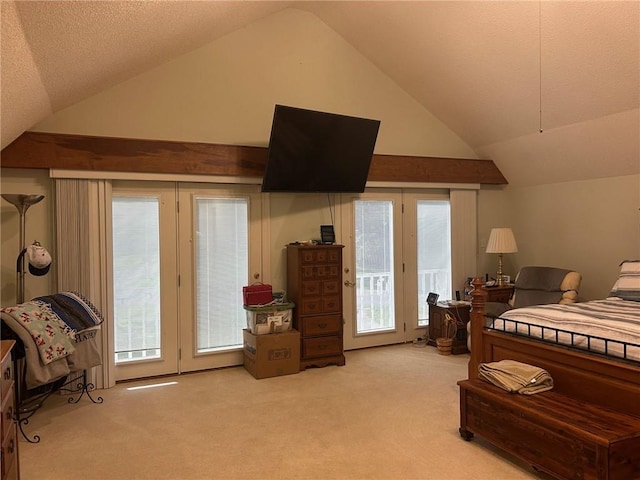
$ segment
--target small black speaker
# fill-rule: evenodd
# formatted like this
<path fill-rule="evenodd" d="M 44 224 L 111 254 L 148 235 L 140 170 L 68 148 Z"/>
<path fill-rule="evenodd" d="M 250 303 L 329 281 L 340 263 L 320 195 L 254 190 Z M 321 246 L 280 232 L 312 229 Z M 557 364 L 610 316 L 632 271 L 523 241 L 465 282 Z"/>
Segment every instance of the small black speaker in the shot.
<path fill-rule="evenodd" d="M 455 294 L 457 302 L 458 301 L 460 301 L 460 291 L 456 290 Z"/>
<path fill-rule="evenodd" d="M 322 244 L 335 244 L 335 236 L 334 229 L 333 225 L 320 225 L 321 240 Z"/>

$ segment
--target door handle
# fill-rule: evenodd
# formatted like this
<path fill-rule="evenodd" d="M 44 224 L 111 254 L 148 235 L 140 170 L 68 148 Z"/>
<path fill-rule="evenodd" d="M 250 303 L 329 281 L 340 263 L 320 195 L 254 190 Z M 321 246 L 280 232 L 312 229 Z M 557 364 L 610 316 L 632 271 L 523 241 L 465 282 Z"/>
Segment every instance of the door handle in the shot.
<path fill-rule="evenodd" d="M 356 285 L 354 282 L 351 282 L 347 280 L 345 280 L 344 283 L 344 285 L 348 287 L 352 287 Z"/>

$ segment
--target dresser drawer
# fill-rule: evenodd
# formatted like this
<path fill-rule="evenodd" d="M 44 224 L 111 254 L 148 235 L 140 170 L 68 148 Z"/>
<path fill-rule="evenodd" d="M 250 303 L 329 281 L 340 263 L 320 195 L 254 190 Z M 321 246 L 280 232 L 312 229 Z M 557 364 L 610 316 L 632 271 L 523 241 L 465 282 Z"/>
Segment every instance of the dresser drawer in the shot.
<path fill-rule="evenodd" d="M 298 306 L 300 310 L 298 315 L 307 315 L 322 314 L 322 298 L 318 296 L 319 297 L 302 298 Z"/>
<path fill-rule="evenodd" d="M 331 296 L 322 296 L 322 313 L 337 313 L 342 311 L 341 301 L 339 295 L 335 295 Z"/>
<path fill-rule="evenodd" d="M 5 398 L 6 393 L 10 388 L 14 380 L 13 363 L 11 359 L 11 355 L 6 355 L 2 362 L 1 367 L 2 376 L 0 380 L 0 394 L 1 398 Z"/>
<path fill-rule="evenodd" d="M 333 249 L 332 249 L 327 252 L 327 263 L 332 264 L 340 264 L 341 262 L 341 257 L 342 253 L 341 250 Z"/>
<path fill-rule="evenodd" d="M 342 315 L 323 315 L 321 316 L 313 316 L 302 318 L 302 325 L 301 333 L 303 337 L 321 335 L 334 335 L 339 334 L 342 330 Z"/>
<path fill-rule="evenodd" d="M 309 265 L 301 267 L 301 272 L 303 280 L 313 280 L 318 279 L 322 280 L 329 279 L 339 279 L 340 273 L 340 269 L 338 265 Z"/>
<path fill-rule="evenodd" d="M 342 350 L 343 346 L 341 337 L 335 336 L 324 336 L 326 337 L 308 338 L 303 338 L 302 343 L 302 358 L 309 358 L 324 357 L 342 354 Z"/>
<path fill-rule="evenodd" d="M 306 247 L 301 250 L 300 264 L 316 264 L 335 263 L 339 260 L 340 256 L 334 251 L 329 252 L 326 248 L 312 248 Z"/>
<path fill-rule="evenodd" d="M 17 432 L 17 428 L 13 427 L 10 431 L 8 436 L 2 440 L 2 468 L 1 477 L 5 480 L 12 480 L 18 478 L 18 465 Z"/>
<path fill-rule="evenodd" d="M 326 296 L 329 295 L 338 295 L 340 292 L 340 280 L 327 280 L 322 283 L 322 294 Z"/>
<path fill-rule="evenodd" d="M 332 295 L 329 296 L 302 298 L 300 306 L 300 310 L 299 314 L 304 316 L 309 315 L 316 315 L 326 313 L 341 313 L 341 304 L 339 295 Z"/>
<path fill-rule="evenodd" d="M 321 290 L 323 282 L 316 280 L 304 280 L 302 284 L 301 292 L 302 296 L 317 296 L 321 294 Z"/>
<path fill-rule="evenodd" d="M 324 295 L 334 296 L 339 294 L 340 284 L 339 280 L 327 280 L 323 281 L 315 280 L 306 280 L 302 282 L 302 296 L 307 296 L 305 297 Z"/>
<path fill-rule="evenodd" d="M 10 388 L 2 399 L 2 413 L 0 421 L 0 430 L 2 434 L 1 439 L 7 438 L 9 431 L 14 425 L 13 419 L 14 411 L 14 388 L 12 384 Z"/>

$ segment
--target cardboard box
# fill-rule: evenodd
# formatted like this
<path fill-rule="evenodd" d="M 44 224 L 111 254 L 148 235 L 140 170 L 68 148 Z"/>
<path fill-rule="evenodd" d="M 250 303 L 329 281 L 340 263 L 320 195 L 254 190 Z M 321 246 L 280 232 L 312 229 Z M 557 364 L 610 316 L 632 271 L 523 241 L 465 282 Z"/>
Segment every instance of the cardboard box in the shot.
<path fill-rule="evenodd" d="M 263 335 L 255 335 L 247 329 L 243 329 L 244 344 L 243 353 L 245 369 L 258 379 L 298 373 L 300 369 L 300 333 L 296 330 L 285 332 Z"/>
<path fill-rule="evenodd" d="M 252 333 L 258 335 L 290 331 L 292 328 L 292 311 L 294 307 L 294 303 L 284 303 L 261 307 L 244 306 L 247 317 L 247 329 Z"/>

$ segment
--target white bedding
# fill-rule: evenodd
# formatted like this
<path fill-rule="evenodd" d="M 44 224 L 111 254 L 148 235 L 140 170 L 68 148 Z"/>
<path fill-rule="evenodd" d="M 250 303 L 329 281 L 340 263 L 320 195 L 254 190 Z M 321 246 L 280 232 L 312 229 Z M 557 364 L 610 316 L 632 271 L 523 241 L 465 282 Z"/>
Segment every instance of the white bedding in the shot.
<path fill-rule="evenodd" d="M 543 305 L 509 310 L 493 322 L 493 328 L 502 331 L 515 332 L 517 327 L 517 333 L 552 341 L 618 357 L 625 357 L 625 350 L 621 342 L 627 342 L 626 359 L 640 361 L 640 302 L 624 300 L 614 297 L 605 299 L 564 305 L 557 304 Z M 595 336 L 588 341 L 586 335 Z M 552 329 L 557 329 L 563 331 L 558 333 Z M 613 340 L 608 343 L 601 339 Z M 514 321 L 523 322 L 517 325 Z"/>

